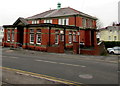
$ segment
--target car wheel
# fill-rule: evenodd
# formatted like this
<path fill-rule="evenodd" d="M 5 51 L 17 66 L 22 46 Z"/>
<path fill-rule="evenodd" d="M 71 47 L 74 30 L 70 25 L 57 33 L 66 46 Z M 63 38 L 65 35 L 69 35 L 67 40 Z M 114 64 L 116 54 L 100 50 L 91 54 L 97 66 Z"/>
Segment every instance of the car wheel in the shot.
<path fill-rule="evenodd" d="M 114 54 L 114 52 L 110 52 L 110 54 Z"/>

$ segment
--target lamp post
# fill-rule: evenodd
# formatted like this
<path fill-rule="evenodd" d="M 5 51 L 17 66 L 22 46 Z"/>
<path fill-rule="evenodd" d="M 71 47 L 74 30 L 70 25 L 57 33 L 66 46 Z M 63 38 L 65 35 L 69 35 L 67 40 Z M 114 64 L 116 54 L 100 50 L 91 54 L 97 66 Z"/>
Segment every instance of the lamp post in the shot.
<path fill-rule="evenodd" d="M 79 49 L 79 55 L 80 53 L 80 31 L 78 29 L 78 34 L 77 32 L 78 37 Z"/>

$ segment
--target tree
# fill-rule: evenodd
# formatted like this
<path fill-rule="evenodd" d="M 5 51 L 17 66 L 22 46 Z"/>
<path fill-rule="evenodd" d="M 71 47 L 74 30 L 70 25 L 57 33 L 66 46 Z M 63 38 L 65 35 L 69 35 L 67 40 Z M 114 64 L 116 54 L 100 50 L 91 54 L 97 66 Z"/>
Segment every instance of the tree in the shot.
<path fill-rule="evenodd" d="M 99 29 L 103 27 L 103 24 L 100 20 L 99 18 L 96 22 L 97 29 Z"/>

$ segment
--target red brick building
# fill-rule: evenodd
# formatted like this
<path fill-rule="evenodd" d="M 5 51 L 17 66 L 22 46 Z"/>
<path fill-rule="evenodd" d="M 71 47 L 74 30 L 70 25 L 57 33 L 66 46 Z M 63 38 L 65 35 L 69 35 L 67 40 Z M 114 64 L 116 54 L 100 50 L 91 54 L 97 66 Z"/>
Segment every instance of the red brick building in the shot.
<path fill-rule="evenodd" d="M 78 50 L 79 47 L 78 47 L 80 43 L 84 44 L 84 47 L 91 48 L 91 47 L 93 48 L 88 50 L 80 48 L 82 49 L 80 53 L 86 54 L 90 54 L 94 55 L 96 51 L 97 53 L 95 54 L 98 54 L 96 35 L 96 20 L 98 19 L 87 14 L 81 12 L 69 7 L 64 8 L 60 8 L 60 4 L 58 4 L 58 9 L 51 10 L 26 18 L 18 18 L 13 25 L 4 25 L 5 30 L 4 31 L 4 37 L 3 46 L 9 46 L 16 47 L 20 46 L 24 48 L 38 50 L 43 51 L 54 52 L 63 53 L 64 51 L 64 49 L 72 48 Z M 80 51 L 74 51 L 77 53 Z"/>

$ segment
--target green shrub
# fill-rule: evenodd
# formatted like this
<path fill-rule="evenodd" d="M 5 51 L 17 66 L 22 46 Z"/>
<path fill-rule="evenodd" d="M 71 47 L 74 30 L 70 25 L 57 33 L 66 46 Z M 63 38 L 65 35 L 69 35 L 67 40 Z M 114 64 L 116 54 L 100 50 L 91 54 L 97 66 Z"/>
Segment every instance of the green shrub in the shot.
<path fill-rule="evenodd" d="M 105 48 L 111 48 L 116 46 L 120 46 L 120 41 L 116 42 L 117 41 L 106 41 L 104 42 Z"/>

